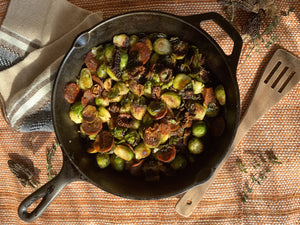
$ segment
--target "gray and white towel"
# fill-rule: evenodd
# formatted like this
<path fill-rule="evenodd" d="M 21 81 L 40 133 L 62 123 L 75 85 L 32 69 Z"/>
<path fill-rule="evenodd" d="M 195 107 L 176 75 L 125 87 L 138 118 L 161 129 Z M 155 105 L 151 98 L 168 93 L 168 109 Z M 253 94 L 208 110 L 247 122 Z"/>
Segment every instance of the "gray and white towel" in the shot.
<path fill-rule="evenodd" d="M 86 10 L 80 8 L 64 0 L 11 0 L 8 9 L 7 13 L 0 29 L 0 90 L 1 106 L 2 112 L 8 124 L 18 131 L 22 132 L 45 131 L 53 131 L 50 108 L 51 94 L 53 82 L 60 64 L 64 56 L 71 46 L 77 35 L 98 23 L 102 20 L 102 13 L 92 13 Z"/>

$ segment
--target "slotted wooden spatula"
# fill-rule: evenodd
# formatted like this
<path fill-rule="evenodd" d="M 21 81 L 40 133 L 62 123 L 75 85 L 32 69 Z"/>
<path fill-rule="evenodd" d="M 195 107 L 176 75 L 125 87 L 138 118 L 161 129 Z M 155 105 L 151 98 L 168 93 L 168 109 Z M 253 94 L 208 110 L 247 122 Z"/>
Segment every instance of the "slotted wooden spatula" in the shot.
<path fill-rule="evenodd" d="M 293 88 L 300 80 L 300 60 L 283 49 L 278 49 L 274 54 L 266 67 L 257 87 L 256 91 L 248 108 L 240 122 L 233 144 L 223 160 L 216 169 L 212 177 L 204 183 L 197 186 L 187 191 L 184 195 L 178 202 L 175 209 L 180 215 L 187 217 L 191 215 L 194 209 L 195 209 L 210 185 L 235 148 L 242 138 L 248 131 L 255 122 Z"/>

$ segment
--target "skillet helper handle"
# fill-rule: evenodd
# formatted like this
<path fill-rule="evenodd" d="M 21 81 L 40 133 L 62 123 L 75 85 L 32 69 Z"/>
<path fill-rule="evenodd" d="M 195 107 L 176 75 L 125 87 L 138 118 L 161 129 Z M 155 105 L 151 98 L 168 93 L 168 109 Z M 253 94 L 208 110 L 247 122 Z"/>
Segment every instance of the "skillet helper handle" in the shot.
<path fill-rule="evenodd" d="M 208 12 L 210 13 L 206 13 L 195 15 L 185 16 L 181 18 L 186 21 L 198 28 L 202 22 L 211 20 L 215 22 L 220 28 L 222 28 L 233 41 L 234 44 L 232 52 L 230 55 L 226 55 L 223 50 L 223 55 L 228 59 L 229 65 L 233 72 L 236 71 L 237 66 L 239 61 L 239 57 L 241 52 L 243 43 L 242 39 L 240 35 L 230 23 L 223 17 L 219 14 L 214 12 Z M 206 35 L 210 36 L 209 34 Z"/>
<path fill-rule="evenodd" d="M 80 180 L 80 175 L 78 171 L 74 168 L 71 162 L 67 161 L 64 155 L 64 160 L 62 168 L 59 174 L 50 181 L 41 187 L 25 199 L 22 202 L 19 206 L 18 211 L 19 217 L 26 222 L 30 222 L 38 218 L 46 209 L 50 204 L 62 190 L 65 186 L 74 181 Z M 30 206 L 39 199 L 43 199 L 31 213 L 27 211 Z"/>

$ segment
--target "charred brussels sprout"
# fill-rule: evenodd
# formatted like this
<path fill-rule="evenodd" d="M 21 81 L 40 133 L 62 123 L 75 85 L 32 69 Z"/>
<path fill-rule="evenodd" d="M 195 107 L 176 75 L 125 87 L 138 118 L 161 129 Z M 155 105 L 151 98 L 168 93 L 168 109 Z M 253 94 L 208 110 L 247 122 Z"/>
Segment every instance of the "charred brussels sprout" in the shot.
<path fill-rule="evenodd" d="M 189 46 L 187 42 L 181 41 L 177 41 L 177 42 L 173 44 L 172 49 L 172 54 L 175 58 L 179 60 L 185 58 L 185 57 L 188 52 Z"/>
<path fill-rule="evenodd" d="M 107 67 L 105 63 L 104 63 L 100 65 L 97 70 L 97 74 L 99 78 L 104 79 L 107 77 L 106 67 Z"/>
<path fill-rule="evenodd" d="M 125 34 L 118 34 L 120 35 L 115 35 L 113 38 L 113 44 L 118 47 L 127 48 L 129 45 L 129 37 Z"/>
<path fill-rule="evenodd" d="M 172 51 L 172 47 L 170 42 L 165 38 L 159 38 L 154 41 L 153 46 L 155 52 L 160 55 L 167 55 L 171 53 Z"/>
<path fill-rule="evenodd" d="M 177 108 L 179 107 L 181 103 L 181 99 L 179 95 L 174 92 L 165 92 L 165 93 L 161 95 L 161 100 L 166 103 L 167 106 L 171 108 Z"/>
<path fill-rule="evenodd" d="M 109 99 L 106 97 L 99 97 L 95 99 L 95 104 L 98 106 L 102 106 L 106 107 L 109 106 Z"/>
<path fill-rule="evenodd" d="M 194 103 L 193 108 L 194 106 L 194 111 L 193 115 L 195 120 L 203 120 L 206 114 L 207 110 L 208 109 L 204 106 L 203 106 L 199 103 Z"/>
<path fill-rule="evenodd" d="M 131 109 L 130 111 L 132 116 L 137 120 L 142 120 L 142 119 L 146 112 L 147 106 L 145 105 L 141 105 L 137 103 L 135 103 L 131 105 Z"/>
<path fill-rule="evenodd" d="M 203 90 L 205 86 L 202 82 L 194 80 L 192 82 L 193 90 L 194 94 L 198 94 L 202 93 Z"/>
<path fill-rule="evenodd" d="M 138 42 L 139 41 L 139 37 L 136 35 L 131 35 L 129 38 L 129 42 L 130 46 L 131 46 Z"/>
<path fill-rule="evenodd" d="M 104 50 L 104 54 L 105 58 L 108 63 L 112 61 L 113 59 L 115 50 L 116 50 L 114 45 L 107 45 Z"/>
<path fill-rule="evenodd" d="M 202 142 L 199 138 L 191 138 L 188 143 L 188 147 L 189 151 L 193 154 L 199 154 L 203 152 L 204 146 Z"/>
<path fill-rule="evenodd" d="M 148 113 L 153 117 L 155 118 L 156 117 L 161 116 L 161 115 L 166 113 L 165 111 L 167 110 L 166 105 L 164 102 L 158 101 L 151 101 L 147 108 Z"/>
<path fill-rule="evenodd" d="M 102 168 L 102 169 L 107 167 L 108 165 L 109 167 L 110 162 L 110 158 L 108 154 L 106 154 L 98 153 L 96 157 L 96 160 L 99 167 Z"/>

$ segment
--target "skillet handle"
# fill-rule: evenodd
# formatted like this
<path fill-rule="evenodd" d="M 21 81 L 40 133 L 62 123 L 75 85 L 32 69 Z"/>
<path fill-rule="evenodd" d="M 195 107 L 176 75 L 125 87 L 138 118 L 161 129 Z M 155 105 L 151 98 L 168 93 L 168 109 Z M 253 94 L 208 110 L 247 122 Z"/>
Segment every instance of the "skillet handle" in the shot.
<path fill-rule="evenodd" d="M 65 186 L 74 181 L 81 180 L 81 176 L 69 160 L 64 155 L 63 165 L 61 170 L 57 176 L 30 195 L 25 199 L 22 202 L 19 206 L 18 211 L 19 217 L 26 222 L 30 222 L 38 218 L 46 209 L 50 204 L 62 190 Z M 40 199 L 43 199 L 38 205 L 31 213 L 26 210 L 35 202 Z"/>
<path fill-rule="evenodd" d="M 233 41 L 234 43 L 233 49 L 231 55 L 226 55 L 223 50 L 224 57 L 225 55 L 229 61 L 229 65 L 233 72 L 235 72 L 238 64 L 239 58 L 242 48 L 243 43 L 242 39 L 240 35 L 230 23 L 223 17 L 219 14 L 214 12 L 208 12 L 210 13 L 206 13 L 195 15 L 193 15 L 181 17 L 185 21 L 190 23 L 198 28 L 199 27 L 201 22 L 206 21 L 212 20 L 213 21 L 223 29 L 229 36 Z M 208 33 L 203 30 L 209 37 L 211 36 Z M 212 40 L 215 42 L 213 39 Z"/>

